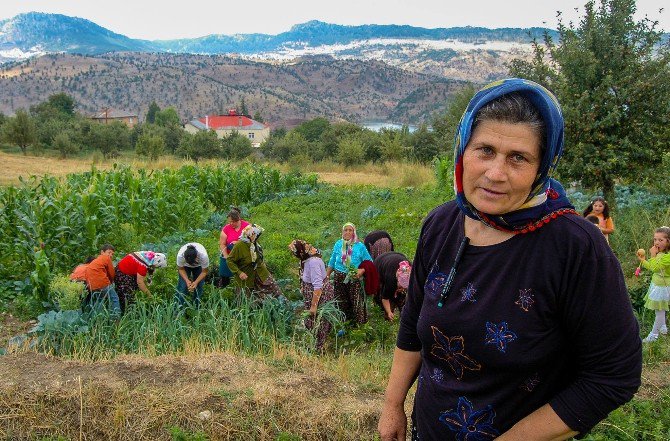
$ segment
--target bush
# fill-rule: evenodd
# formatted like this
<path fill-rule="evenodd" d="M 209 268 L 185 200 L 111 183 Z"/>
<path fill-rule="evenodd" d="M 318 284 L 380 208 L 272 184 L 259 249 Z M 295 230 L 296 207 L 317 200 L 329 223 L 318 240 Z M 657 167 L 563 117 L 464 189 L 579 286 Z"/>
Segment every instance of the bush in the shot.
<path fill-rule="evenodd" d="M 337 156 L 337 161 L 347 167 L 363 163 L 365 159 L 365 149 L 363 144 L 357 137 L 349 136 L 340 141 Z"/>
<path fill-rule="evenodd" d="M 49 286 L 50 294 L 52 301 L 57 304 L 61 311 L 70 310 L 79 310 L 81 303 L 81 299 L 85 291 L 83 283 L 71 281 L 67 275 L 58 275 L 53 278 Z"/>

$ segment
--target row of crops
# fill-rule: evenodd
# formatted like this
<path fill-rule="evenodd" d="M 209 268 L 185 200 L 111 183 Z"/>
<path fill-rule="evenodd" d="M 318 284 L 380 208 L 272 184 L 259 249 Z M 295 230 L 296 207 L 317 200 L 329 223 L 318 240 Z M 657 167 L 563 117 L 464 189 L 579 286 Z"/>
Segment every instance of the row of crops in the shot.
<path fill-rule="evenodd" d="M 130 247 L 157 240 L 176 232 L 200 227 L 216 211 L 227 211 L 230 205 L 253 205 L 287 194 L 313 191 L 318 183 L 315 175 L 283 174 L 275 169 L 255 164 L 235 167 L 227 163 L 212 167 L 188 166 L 157 171 L 133 170 L 127 167 L 116 167 L 111 171 L 98 171 L 94 169 L 87 173 L 70 175 L 63 179 L 48 177 L 23 181 L 17 186 L 0 189 L 0 279 L 6 281 L 31 281 L 38 285 L 42 275 L 50 271 L 66 271 L 89 254 L 96 254 L 100 245 L 109 242 L 122 247 Z"/>

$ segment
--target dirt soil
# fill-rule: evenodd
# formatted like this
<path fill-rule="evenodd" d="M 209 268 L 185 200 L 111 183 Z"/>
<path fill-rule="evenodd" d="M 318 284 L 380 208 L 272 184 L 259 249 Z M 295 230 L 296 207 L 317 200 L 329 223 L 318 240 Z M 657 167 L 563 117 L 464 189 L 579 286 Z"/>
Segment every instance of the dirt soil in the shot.
<path fill-rule="evenodd" d="M 138 356 L 123 356 L 110 361 L 87 362 L 70 361 L 31 352 L 0 356 L 0 438 L 16 440 L 63 436 L 68 439 L 172 440 L 171 427 L 177 427 L 192 434 L 202 432 L 211 440 L 274 440 L 282 433 L 305 439 L 372 439 L 382 401 L 381 393 L 368 391 L 358 386 L 346 383 L 319 370 L 317 366 L 298 366 L 290 363 L 274 362 L 269 365 L 259 360 L 221 353 L 198 356 L 165 356 L 150 358 Z"/>
<path fill-rule="evenodd" d="M 34 321 L 23 321 L 8 313 L 0 313 L 0 348 L 6 348 L 8 340 L 13 337 L 23 334 L 33 327 L 35 323 Z"/>

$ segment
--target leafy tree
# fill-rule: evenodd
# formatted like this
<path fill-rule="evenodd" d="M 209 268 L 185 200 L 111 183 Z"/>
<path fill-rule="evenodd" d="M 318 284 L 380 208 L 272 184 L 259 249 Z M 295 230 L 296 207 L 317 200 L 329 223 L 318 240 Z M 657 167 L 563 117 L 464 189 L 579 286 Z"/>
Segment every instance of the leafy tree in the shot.
<path fill-rule="evenodd" d="M 145 120 L 149 123 L 154 123 L 156 118 L 156 114 L 160 111 L 160 108 L 155 101 L 154 102 L 153 100 L 148 109 Z"/>
<path fill-rule="evenodd" d="M 654 172 L 662 162 L 662 156 L 659 152 L 667 151 L 667 127 L 670 123 L 670 43 L 662 41 L 662 34 L 656 23 L 646 19 L 636 22 L 633 16 L 636 10 L 635 0 L 602 0 L 597 6 L 595 0 L 585 4 L 585 13 L 578 25 L 559 23 L 559 44 L 546 35 L 543 44 L 535 43 L 535 59 L 528 62 L 516 61 L 511 64 L 511 70 L 514 75 L 526 77 L 546 85 L 554 91 L 562 105 L 566 123 L 566 144 L 564 157 L 559 171 L 562 177 L 572 180 L 579 180 L 583 185 L 600 189 L 612 205 L 614 201 L 614 184 L 617 179 L 637 180 Z"/>
<path fill-rule="evenodd" d="M 384 129 L 380 132 L 380 139 L 381 161 L 399 161 L 406 157 L 408 148 L 402 142 L 402 136 L 398 130 Z"/>
<path fill-rule="evenodd" d="M 360 133 L 363 129 L 358 125 L 350 123 L 336 123 L 329 126 L 321 135 L 321 141 L 322 147 L 325 157 L 334 159 L 337 157 L 340 141 L 346 136 Z"/>
<path fill-rule="evenodd" d="M 36 143 L 37 139 L 37 132 L 35 124 L 26 111 L 22 109 L 19 109 L 14 117 L 9 119 L 3 126 L 3 137 L 6 142 L 19 146 L 23 154 L 27 155 L 27 147 Z"/>
<path fill-rule="evenodd" d="M 91 125 L 86 141 L 91 147 L 99 149 L 102 153 L 104 158 L 109 158 L 117 156 L 119 150 L 129 149 L 131 145 L 130 140 L 130 131 L 124 123 L 117 121 L 107 124 L 96 123 Z"/>
<path fill-rule="evenodd" d="M 50 96 L 47 100 L 35 106 L 31 106 L 30 113 L 40 120 L 55 119 L 69 119 L 75 116 L 75 99 L 64 93 L 59 93 Z"/>
<path fill-rule="evenodd" d="M 338 147 L 337 162 L 346 166 L 347 167 L 363 163 L 365 158 L 365 149 L 361 140 L 357 136 L 351 135 L 343 138 L 340 142 Z"/>
<path fill-rule="evenodd" d="M 65 159 L 67 157 L 78 152 L 79 148 L 76 144 L 72 142 L 70 136 L 67 132 L 63 132 L 56 135 L 53 140 L 52 146 L 60 152 L 61 158 Z"/>
<path fill-rule="evenodd" d="M 154 121 L 156 125 L 163 127 L 176 126 L 180 126 L 180 119 L 178 113 L 174 107 L 169 107 L 156 112 Z"/>
<path fill-rule="evenodd" d="M 284 127 L 280 127 L 271 131 L 270 136 L 264 140 L 260 147 L 260 150 L 263 155 L 268 158 L 272 158 L 274 149 L 277 142 L 285 137 L 287 133 L 287 131 Z"/>
<path fill-rule="evenodd" d="M 194 135 L 186 134 L 181 140 L 177 153 L 185 157 L 187 157 L 197 162 L 199 160 L 205 158 L 213 158 L 221 156 L 222 150 L 221 143 L 214 130 L 201 130 Z"/>
<path fill-rule="evenodd" d="M 250 139 L 240 134 L 236 131 L 233 131 L 232 133 L 222 139 L 221 142 L 224 156 L 233 159 L 244 159 L 253 153 L 253 147 Z"/>
<path fill-rule="evenodd" d="M 416 132 L 412 136 L 412 152 L 417 161 L 423 163 L 427 163 L 433 160 L 434 157 L 438 155 L 439 151 L 438 145 L 437 145 L 434 134 L 428 130 L 426 125 L 422 124 Z"/>
<path fill-rule="evenodd" d="M 453 147 L 455 134 L 461 117 L 465 111 L 470 100 L 476 92 L 476 88 L 471 83 L 467 83 L 462 89 L 452 96 L 447 104 L 446 110 L 444 114 L 433 116 L 431 123 L 436 143 L 440 152 L 445 152 L 451 156 L 453 153 Z"/>
<path fill-rule="evenodd" d="M 156 160 L 163 153 L 165 149 L 165 144 L 164 139 L 160 136 L 147 133 L 140 136 L 136 144 L 136 153 L 142 156 L 146 156 L 152 160 Z"/>
<path fill-rule="evenodd" d="M 304 137 L 302 134 L 295 130 L 290 130 L 286 136 L 277 141 L 274 145 L 271 156 L 281 162 L 285 162 L 298 155 L 304 155 L 309 156 L 310 144 Z"/>
<path fill-rule="evenodd" d="M 295 130 L 302 134 L 305 139 L 310 142 L 315 142 L 320 140 L 322 133 L 330 127 L 330 122 L 325 118 L 321 117 L 317 117 L 309 121 L 304 122 L 294 129 Z"/>
<path fill-rule="evenodd" d="M 3 114 L 5 113 L 0 112 L 0 128 L 2 127 L 7 120 L 7 116 Z"/>

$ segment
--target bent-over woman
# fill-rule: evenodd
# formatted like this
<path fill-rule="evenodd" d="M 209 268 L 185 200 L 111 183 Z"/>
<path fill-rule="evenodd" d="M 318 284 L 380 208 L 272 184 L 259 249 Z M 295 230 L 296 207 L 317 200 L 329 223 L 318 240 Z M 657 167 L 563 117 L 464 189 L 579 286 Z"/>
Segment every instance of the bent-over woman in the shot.
<path fill-rule="evenodd" d="M 366 260 L 373 261 L 364 244 L 357 239 L 355 224 L 347 223 L 342 227 L 342 238 L 335 243 L 327 268 L 327 277 L 334 273 L 334 285 L 335 297 L 341 310 L 345 314 L 346 320 L 360 324 L 367 322 L 368 318 L 365 300 L 365 295 L 361 278 L 366 270 L 358 267 Z"/>
<path fill-rule="evenodd" d="M 437 207 L 425 218 L 417 245 L 407 301 L 402 312 L 394 358 L 379 427 L 381 440 L 404 439 L 407 423 L 403 403 L 411 384 L 417 380 L 412 419 L 412 439 L 431 440 L 563 440 L 578 435 L 583 436 L 610 412 L 631 399 L 640 385 L 642 358 L 638 324 L 632 310 L 620 264 L 601 233 L 575 211 L 560 184 L 551 177 L 563 150 L 563 119 L 557 99 L 541 85 L 522 79 L 507 79 L 489 84 L 472 98 L 461 120 L 455 140 L 455 200 Z"/>
<path fill-rule="evenodd" d="M 394 246 L 391 237 L 388 232 L 381 230 L 374 230 L 367 234 L 364 239 L 364 244 L 371 256 L 373 260 L 383 253 L 394 251 Z"/>
<path fill-rule="evenodd" d="M 411 273 L 411 265 L 406 256 L 401 253 L 391 251 L 382 254 L 375 258 L 374 265 L 378 270 L 380 283 L 379 291 L 375 297 L 375 301 L 381 306 L 384 313 L 385 318 L 390 321 L 394 320 L 396 309 L 401 312 L 406 300 L 407 290 Z"/>
<path fill-rule="evenodd" d="M 228 266 L 234 275 L 234 283 L 239 292 L 246 288 L 254 295 L 262 300 L 268 297 L 282 297 L 282 292 L 266 266 L 263 255 L 263 249 L 257 241 L 264 229 L 254 223 L 244 228 L 239 240 L 235 243 L 232 249 L 228 255 Z"/>
<path fill-rule="evenodd" d="M 148 295 L 152 295 L 149 290 L 145 281 L 147 276 L 151 276 L 154 272 L 156 268 L 162 268 L 167 266 L 167 260 L 165 254 L 151 251 L 140 251 L 127 254 L 118 263 L 115 270 L 115 277 L 114 282 L 119 299 L 122 313 L 125 313 L 127 307 L 135 302 L 135 297 L 134 293 L 138 289 Z"/>
<path fill-rule="evenodd" d="M 289 249 L 294 256 L 300 260 L 300 289 L 304 299 L 304 306 L 308 310 L 310 315 L 305 321 L 305 327 L 310 330 L 314 329 L 318 307 L 334 298 L 334 291 L 332 283 L 326 276 L 326 271 L 321 252 L 310 244 L 302 240 L 293 240 L 289 246 Z M 316 350 L 322 350 L 328 334 L 332 328 L 332 324 L 326 320 L 322 320 L 316 333 Z"/>

